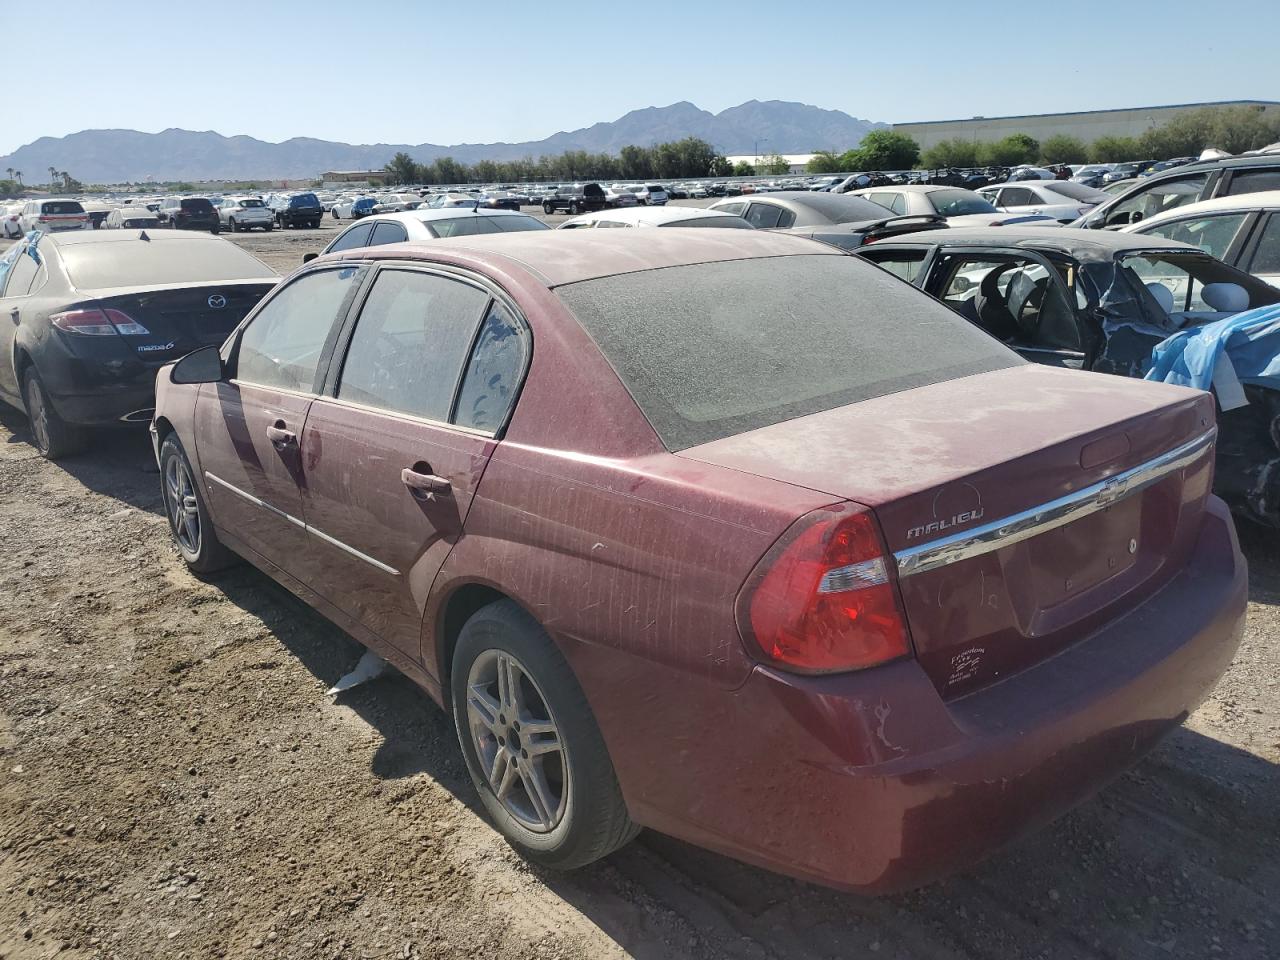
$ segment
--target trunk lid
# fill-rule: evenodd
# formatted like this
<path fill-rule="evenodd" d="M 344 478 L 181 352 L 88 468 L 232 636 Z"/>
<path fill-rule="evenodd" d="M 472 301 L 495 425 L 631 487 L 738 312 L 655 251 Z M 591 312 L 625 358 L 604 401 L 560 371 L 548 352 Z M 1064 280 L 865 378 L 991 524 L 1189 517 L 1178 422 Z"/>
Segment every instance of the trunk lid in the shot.
<path fill-rule="evenodd" d="M 1176 387 L 1028 364 L 864 401 L 688 449 L 678 455 L 804 486 L 873 508 L 897 565 L 899 585 L 917 658 L 944 698 L 963 695 L 1041 661 L 1140 604 L 1182 567 L 1194 544 L 1212 478 L 1213 399 L 1207 394 Z"/>
<path fill-rule="evenodd" d="M 245 316 L 275 285 L 275 280 L 230 282 L 129 292 L 99 291 L 92 305 L 121 311 L 146 328 L 147 334 L 127 334 L 122 337 L 142 361 L 166 363 L 204 345 L 220 345 Z"/>

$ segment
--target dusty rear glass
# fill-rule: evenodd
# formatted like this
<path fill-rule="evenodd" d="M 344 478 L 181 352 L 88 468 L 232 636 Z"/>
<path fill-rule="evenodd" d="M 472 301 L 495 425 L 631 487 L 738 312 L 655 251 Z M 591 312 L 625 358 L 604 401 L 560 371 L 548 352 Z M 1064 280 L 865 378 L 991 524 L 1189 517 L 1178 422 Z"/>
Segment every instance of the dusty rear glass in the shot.
<path fill-rule="evenodd" d="M 680 449 L 861 400 L 1023 363 L 1017 355 L 932 299 L 863 261 L 836 255 L 808 255 L 681 266 L 607 277 L 559 287 L 556 291 L 602 350 L 668 449 Z"/>
<path fill-rule="evenodd" d="M 70 244 L 61 246 L 59 252 L 72 284 L 79 289 L 91 289 L 156 284 L 213 282 L 240 279 L 276 279 L 278 275 L 264 264 L 234 244 L 217 238 L 205 238 Z"/>
<path fill-rule="evenodd" d="M 41 204 L 41 213 L 48 215 L 61 215 L 82 214 L 85 212 L 83 207 L 78 201 L 47 201 Z"/>

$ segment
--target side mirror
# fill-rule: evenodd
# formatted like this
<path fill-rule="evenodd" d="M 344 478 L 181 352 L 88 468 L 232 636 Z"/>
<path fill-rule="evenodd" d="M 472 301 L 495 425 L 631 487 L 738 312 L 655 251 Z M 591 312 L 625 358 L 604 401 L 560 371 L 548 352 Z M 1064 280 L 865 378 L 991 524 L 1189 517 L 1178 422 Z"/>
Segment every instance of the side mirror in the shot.
<path fill-rule="evenodd" d="M 1106 226 L 1123 226 L 1137 221 L 1141 219 L 1141 213 L 1136 211 L 1119 211 L 1107 217 L 1105 221 Z"/>
<path fill-rule="evenodd" d="M 318 258 L 319 254 L 314 252 L 304 254 L 302 260 L 303 264 L 308 263 Z"/>
<path fill-rule="evenodd" d="M 225 377 L 219 346 L 208 345 L 185 355 L 170 370 L 170 381 L 175 384 L 195 384 L 219 382 Z"/>

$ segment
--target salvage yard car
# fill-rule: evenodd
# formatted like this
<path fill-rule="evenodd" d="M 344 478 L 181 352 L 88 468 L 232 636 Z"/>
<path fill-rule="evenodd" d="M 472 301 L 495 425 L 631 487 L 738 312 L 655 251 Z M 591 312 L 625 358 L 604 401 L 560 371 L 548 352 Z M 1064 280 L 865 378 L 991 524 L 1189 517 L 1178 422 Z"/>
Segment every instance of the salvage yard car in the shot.
<path fill-rule="evenodd" d="M 103 225 L 103 229 L 155 229 L 161 226 L 158 216 L 142 206 L 127 206 L 114 208 L 107 216 Z"/>
<path fill-rule="evenodd" d="M 292 195 L 282 194 L 273 195 L 267 198 L 267 205 L 272 210 L 277 226 L 283 229 L 291 227 L 319 228 L 324 212 L 319 200 L 314 193 L 307 192 Z"/>
<path fill-rule="evenodd" d="M 742 217 L 755 228 L 784 231 L 850 249 L 900 234 L 947 227 L 944 218 L 936 215 L 900 215 L 864 197 L 852 195 L 804 191 L 771 192 L 764 196 L 752 194 L 750 200 L 729 198 L 715 202 L 707 209 Z"/>
<path fill-rule="evenodd" d="M 89 218 L 81 203 L 75 200 L 55 199 L 29 200 L 25 205 L 19 218 L 22 233 L 38 230 L 48 233 L 57 231 L 89 229 Z"/>
<path fill-rule="evenodd" d="M 743 218 L 714 210 L 680 206 L 647 206 L 608 210 L 582 215 L 565 221 L 556 228 L 563 230 L 590 228 L 672 227 L 707 227 L 737 229 L 754 229 Z"/>
<path fill-rule="evenodd" d="M 772 869 L 840 887 L 884 891 L 918 884 L 967 863 L 1079 802 L 1131 765 L 1196 707 L 1232 659 L 1244 624 L 1246 573 L 1228 511 L 1209 491 L 1215 430 L 1211 398 L 1201 391 L 1035 366 L 916 290 L 833 246 L 768 232 L 658 229 L 488 235 L 347 251 L 313 262 L 280 285 L 221 347 L 206 347 L 159 371 L 153 432 L 166 511 L 181 557 L 202 574 L 242 556 L 256 564 L 402 670 L 452 713 L 467 769 L 494 824 L 521 854 L 547 867 L 580 867 L 620 847 L 643 825 Z"/>
<path fill-rule="evenodd" d="M 266 232 L 271 232 L 276 224 L 273 212 L 262 199 L 255 197 L 226 198 L 218 208 L 220 220 L 234 232 L 246 231 L 255 228 L 260 228 Z"/>
<path fill-rule="evenodd" d="M 221 223 L 218 212 L 209 199 L 201 197 L 171 197 L 163 200 L 157 213 L 162 224 L 172 229 L 208 231 L 215 234 L 220 231 Z"/>
<path fill-rule="evenodd" d="M 1026 214 L 1003 212 L 996 209 L 989 199 L 972 190 L 942 185 L 908 184 L 891 187 L 879 187 L 849 192 L 848 196 L 862 196 L 901 215 L 928 215 L 944 217 L 950 227 L 975 226 L 992 226 L 1052 219 L 1043 214 Z"/>
<path fill-rule="evenodd" d="M 239 247 L 220 238 L 161 230 L 146 231 L 117 229 L 29 237 L 9 248 L 0 259 L 0 309 L 8 319 L 0 327 L 0 399 L 28 413 L 34 446 L 52 460 L 76 451 L 86 439 L 86 428 L 151 421 L 156 371 L 160 366 L 202 345 L 221 343 L 259 299 L 278 282 L 278 274 Z"/>
<path fill-rule="evenodd" d="M 1049 179 L 1000 184 L 980 188 L 977 192 L 1002 212 L 1046 216 L 1063 223 L 1070 223 L 1108 199 L 1108 195 L 1100 190 L 1069 181 Z"/>
<path fill-rule="evenodd" d="M 457 237 L 478 234 L 546 230 L 549 226 L 535 217 L 507 210 L 495 210 L 483 208 L 420 208 L 413 211 L 367 217 L 345 229 L 324 248 L 323 254 L 358 248 L 413 241 L 432 240 L 444 237 Z M 313 261 L 319 254 L 304 254 L 303 263 Z"/>
<path fill-rule="evenodd" d="M 1032 226 L 984 230 L 970 229 L 905 236 L 859 251 L 861 255 L 927 292 L 1027 358 L 1048 365 L 1141 378 L 1150 367 L 1153 348 L 1180 330 L 1224 319 L 1242 311 L 1280 302 L 1280 290 L 1229 266 L 1190 245 L 1159 238 L 1065 228 L 1045 229 Z M 1280 459 L 1280 392 L 1258 386 L 1246 388 L 1254 402 L 1221 416 L 1215 491 L 1245 518 L 1272 526 L 1280 526 L 1280 473 L 1269 466 Z"/>

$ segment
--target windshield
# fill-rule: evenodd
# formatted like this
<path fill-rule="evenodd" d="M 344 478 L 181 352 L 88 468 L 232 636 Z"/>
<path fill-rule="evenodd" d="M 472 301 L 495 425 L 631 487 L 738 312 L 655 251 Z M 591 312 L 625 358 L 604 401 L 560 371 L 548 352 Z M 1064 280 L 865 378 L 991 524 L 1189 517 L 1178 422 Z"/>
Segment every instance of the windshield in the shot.
<path fill-rule="evenodd" d="M 725 215 L 727 216 L 712 216 L 673 221 L 660 224 L 661 227 L 678 227 L 682 228 L 699 227 L 706 227 L 740 229 L 754 229 L 754 227 L 739 216 Z"/>
<path fill-rule="evenodd" d="M 60 246 L 59 253 L 73 286 L 83 290 L 176 283 L 195 284 L 241 279 L 277 279 L 276 273 L 240 247 L 225 240 L 197 235 L 163 239 L 67 244 Z"/>
<path fill-rule="evenodd" d="M 1108 195 L 1099 190 L 1080 184 L 1067 181 L 1046 181 L 1039 185 L 1044 189 L 1078 201 L 1097 203 L 1110 198 Z"/>
<path fill-rule="evenodd" d="M 927 195 L 937 214 L 946 217 L 976 214 L 997 213 L 996 209 L 988 200 L 970 191 L 957 189 L 931 192 Z"/>
<path fill-rule="evenodd" d="M 668 449 L 676 450 L 862 400 L 1022 363 L 1017 355 L 941 304 L 866 262 L 841 255 L 803 255 L 698 264 L 635 272 L 564 285 L 555 290 L 601 349 Z"/>
<path fill-rule="evenodd" d="M 427 225 L 437 237 L 456 237 L 480 234 L 550 229 L 548 225 L 535 218 L 522 215 L 505 217 L 468 214 L 454 219 L 443 219 L 427 221 Z"/>

